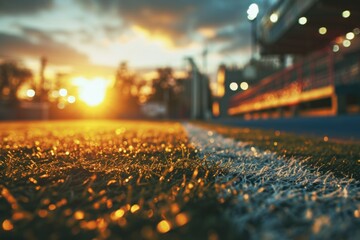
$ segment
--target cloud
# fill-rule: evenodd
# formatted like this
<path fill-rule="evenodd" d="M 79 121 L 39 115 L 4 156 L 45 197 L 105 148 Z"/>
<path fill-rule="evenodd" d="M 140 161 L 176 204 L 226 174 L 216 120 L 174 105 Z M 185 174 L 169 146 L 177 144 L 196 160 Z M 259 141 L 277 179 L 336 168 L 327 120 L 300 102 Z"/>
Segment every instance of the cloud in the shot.
<path fill-rule="evenodd" d="M 28 14 L 32 14 L 42 10 L 50 9 L 53 5 L 53 1 L 51 0 L 0 0 L 0 14 L 5 15 L 13 15 Z"/>
<path fill-rule="evenodd" d="M 53 40 L 51 36 L 47 33 L 32 27 L 20 26 L 21 32 L 22 30 L 23 35 L 27 36 L 27 38 L 31 39 L 34 41 L 39 43 L 40 44 L 48 42 L 49 43 L 53 42 Z"/>
<path fill-rule="evenodd" d="M 251 31 L 250 26 L 240 24 L 238 25 L 225 28 L 221 29 L 214 35 L 208 38 L 207 40 L 210 44 L 208 45 L 218 45 L 217 52 L 220 54 L 228 56 L 229 55 L 237 55 L 244 52 L 244 49 L 247 49 L 251 44 L 252 39 L 251 36 Z"/>
<path fill-rule="evenodd" d="M 91 65 L 89 58 L 95 62 L 101 62 L 105 55 L 110 53 L 113 58 L 117 54 L 126 56 L 129 49 L 123 50 L 129 42 L 135 39 L 148 40 L 139 36 L 137 30 L 149 38 L 159 39 L 164 41 L 151 41 L 165 51 L 170 50 L 163 47 L 163 42 L 170 43 L 180 54 L 182 50 L 193 53 L 206 46 L 213 55 L 237 54 L 250 43 L 250 24 L 246 17 L 246 10 L 253 0 L 179 0 L 175 1 L 163 0 L 70 0 L 65 1 L 59 0 L 25 0 L 0 0 L 0 17 L 5 13 L 13 15 L 6 15 L 2 18 L 12 19 L 17 28 L 10 30 L 14 25 L 3 28 L 6 32 L 0 33 L 0 55 L 31 57 L 37 59 L 44 55 L 48 57 L 50 63 L 59 64 L 65 64 L 69 66 Z M 31 14 L 50 8 L 55 2 L 58 7 L 37 16 Z M 49 23 L 43 24 L 44 19 L 49 19 Z M 12 34 L 8 32 L 14 32 L 19 34 Z M 83 54 L 80 50 L 89 54 Z M 24 15 L 24 18 L 17 18 Z M 109 51 L 113 48 L 114 52 Z"/>
<path fill-rule="evenodd" d="M 240 38 L 238 41 L 235 40 L 229 43 L 224 45 L 219 51 L 220 54 L 227 55 L 233 55 L 235 52 L 235 54 L 244 53 L 250 51 L 250 42 L 247 41 Z"/>
<path fill-rule="evenodd" d="M 122 24 L 108 23 L 106 23 L 100 26 L 105 36 L 109 39 L 117 39 L 122 35 L 126 33 L 127 27 Z"/>
<path fill-rule="evenodd" d="M 154 0 L 150 1 L 146 0 L 131 1 L 125 0 L 79 0 L 80 3 L 89 10 L 110 14 L 116 14 L 126 25 L 139 27 L 149 35 L 165 37 L 169 40 L 176 46 L 182 46 L 198 39 L 199 34 L 201 37 L 201 29 L 211 29 L 215 32 L 221 32 L 221 29 L 227 27 L 245 23 L 247 25 L 246 13 L 247 7 L 253 2 L 250 0 L 229 0 L 225 1 L 221 0 L 183 0 L 179 1 L 159 0 Z M 229 37 L 227 40 L 232 41 Z"/>
<path fill-rule="evenodd" d="M 4 56 L 20 56 L 34 58 L 39 58 L 42 56 L 46 56 L 52 64 L 66 65 L 70 65 L 72 63 L 88 63 L 88 59 L 86 55 L 78 52 L 76 50 L 65 44 L 54 41 L 52 38 L 45 33 L 38 30 L 29 28 L 25 28 L 24 31 L 27 37 L 9 34 L 0 32 L 0 54 Z"/>
<path fill-rule="evenodd" d="M 242 24 L 238 24 L 240 25 L 236 25 L 224 28 L 218 30 L 216 34 L 212 36 L 207 39 L 209 42 L 225 42 L 238 41 L 239 38 L 244 39 L 248 39 L 250 34 L 250 28 L 248 25 Z"/>
<path fill-rule="evenodd" d="M 114 68 L 106 66 L 94 64 L 90 62 L 88 56 L 78 51 L 72 47 L 64 43 L 57 41 L 53 38 L 54 34 L 60 34 L 66 36 L 72 37 L 72 32 L 57 30 L 44 31 L 34 28 L 22 26 L 23 27 L 19 27 L 23 35 L 16 35 L 0 32 L 0 57 L 7 59 L 25 59 L 23 58 L 39 59 L 44 56 L 48 59 L 49 64 L 55 66 L 68 66 L 72 68 L 72 74 L 78 74 L 88 76 L 106 76 L 114 74 Z"/>

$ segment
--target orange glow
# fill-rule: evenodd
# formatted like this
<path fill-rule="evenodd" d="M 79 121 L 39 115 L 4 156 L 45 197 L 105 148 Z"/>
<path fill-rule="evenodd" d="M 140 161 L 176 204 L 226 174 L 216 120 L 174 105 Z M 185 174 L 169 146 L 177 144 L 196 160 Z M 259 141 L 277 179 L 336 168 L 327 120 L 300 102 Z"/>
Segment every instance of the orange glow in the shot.
<path fill-rule="evenodd" d="M 224 96 L 225 92 L 225 86 L 224 88 L 225 78 L 225 71 L 224 69 L 220 69 L 217 74 L 217 96 L 221 97 Z"/>
<path fill-rule="evenodd" d="M 188 214 L 182 213 L 181 213 L 177 215 L 175 219 L 176 223 L 178 226 L 182 226 L 188 223 L 189 219 L 190 218 L 186 215 Z"/>
<path fill-rule="evenodd" d="M 80 220 L 84 219 L 85 215 L 84 212 L 79 210 L 80 211 L 77 211 L 74 213 L 74 217 L 76 220 Z"/>
<path fill-rule="evenodd" d="M 80 224 L 81 228 L 89 230 L 95 230 L 97 227 L 97 222 L 93 220 L 94 221 L 87 221 L 89 222 L 82 221 Z"/>
<path fill-rule="evenodd" d="M 168 47 L 172 46 L 173 43 L 172 43 L 171 39 L 168 38 L 166 34 L 163 33 L 158 31 L 156 32 L 152 32 L 147 29 L 146 29 L 141 26 L 137 25 L 133 25 L 132 27 L 134 31 L 140 35 L 140 36 L 144 36 L 147 40 L 151 40 L 153 42 L 160 44 L 164 44 Z"/>
<path fill-rule="evenodd" d="M 356 218 L 360 218 L 360 210 L 355 210 L 354 213 L 354 217 Z"/>
<path fill-rule="evenodd" d="M 105 79 L 101 78 L 90 79 L 86 79 L 82 77 L 78 77 L 73 79 L 72 83 L 76 86 L 78 87 L 78 89 L 79 99 L 86 103 L 87 105 L 92 107 L 100 105 L 104 100 L 106 95 L 106 92 L 108 87 L 109 81 Z"/>
<path fill-rule="evenodd" d="M 268 93 L 249 100 L 241 103 L 236 106 L 229 108 L 228 113 L 232 115 L 255 111 L 263 110 L 291 104 L 296 104 L 300 102 L 305 102 L 324 97 L 330 97 L 334 92 L 334 86 L 328 86 L 324 87 L 303 92 L 300 92 L 298 88 L 294 85 L 295 86 L 290 86 L 281 90 Z"/>
<path fill-rule="evenodd" d="M 6 220 L 3 221 L 2 226 L 3 230 L 7 231 L 11 231 L 13 229 L 13 225 L 11 221 L 6 219 Z"/>
<path fill-rule="evenodd" d="M 165 220 L 163 220 L 159 222 L 157 226 L 157 228 L 158 232 L 163 233 L 165 233 L 171 230 L 171 226 L 169 222 Z"/>
<path fill-rule="evenodd" d="M 17 91 L 17 97 L 20 99 L 26 99 L 31 100 L 36 94 L 35 90 L 31 88 L 31 86 L 27 83 L 23 84 L 22 84 Z"/>
<path fill-rule="evenodd" d="M 341 44 L 343 41 L 344 40 L 342 36 L 340 36 L 336 38 L 335 41 L 337 44 Z"/>
<path fill-rule="evenodd" d="M 218 102 L 214 102 L 213 105 L 213 114 L 216 118 L 217 117 L 220 115 L 220 106 Z"/>
<path fill-rule="evenodd" d="M 137 212 L 140 208 L 140 206 L 136 204 L 134 204 L 131 208 L 130 210 L 132 214 L 133 213 Z"/>
<path fill-rule="evenodd" d="M 215 36 L 216 35 L 216 31 L 214 29 L 210 28 L 200 28 L 199 30 L 200 34 L 204 36 L 204 37 L 211 38 Z"/>
<path fill-rule="evenodd" d="M 119 209 L 117 210 L 112 213 L 111 214 L 110 216 L 113 221 L 115 221 L 123 217 L 125 213 L 126 212 L 122 209 Z"/>

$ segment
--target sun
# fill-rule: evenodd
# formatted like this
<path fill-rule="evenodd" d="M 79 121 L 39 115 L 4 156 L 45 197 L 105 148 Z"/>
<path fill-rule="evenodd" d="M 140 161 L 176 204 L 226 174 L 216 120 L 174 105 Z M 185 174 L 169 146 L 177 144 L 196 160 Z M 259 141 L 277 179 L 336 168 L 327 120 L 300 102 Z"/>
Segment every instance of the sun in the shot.
<path fill-rule="evenodd" d="M 78 95 L 79 99 L 86 103 L 89 106 L 94 107 L 100 105 L 105 99 L 109 81 L 103 78 L 87 79 L 80 77 L 73 79 L 73 84 L 77 86 L 78 86 Z"/>

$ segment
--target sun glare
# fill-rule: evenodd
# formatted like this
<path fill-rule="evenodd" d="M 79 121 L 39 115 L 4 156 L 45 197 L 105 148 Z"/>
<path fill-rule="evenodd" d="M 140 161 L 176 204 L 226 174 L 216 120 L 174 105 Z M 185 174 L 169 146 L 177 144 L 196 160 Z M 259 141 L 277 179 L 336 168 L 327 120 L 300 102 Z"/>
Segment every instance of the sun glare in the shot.
<path fill-rule="evenodd" d="M 78 78 L 73 79 L 73 84 L 78 87 L 78 96 L 80 100 L 84 102 L 89 106 L 94 107 L 99 105 L 104 101 L 106 94 L 107 89 L 109 82 L 108 80 L 102 78 L 88 79 L 82 77 L 78 77 Z"/>

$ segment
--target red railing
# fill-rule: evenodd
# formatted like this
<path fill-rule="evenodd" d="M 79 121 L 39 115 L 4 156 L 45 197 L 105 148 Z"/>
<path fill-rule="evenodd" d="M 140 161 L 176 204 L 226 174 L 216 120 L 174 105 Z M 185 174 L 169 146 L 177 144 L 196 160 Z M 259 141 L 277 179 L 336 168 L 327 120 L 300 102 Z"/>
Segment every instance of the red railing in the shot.
<path fill-rule="evenodd" d="M 282 95 L 297 94 L 329 86 L 344 85 L 356 82 L 360 82 L 360 62 L 359 57 L 355 58 L 347 59 L 339 55 L 336 55 L 331 51 L 327 49 L 318 52 L 298 63 L 263 79 L 257 84 L 251 88 L 234 96 L 230 101 L 229 107 L 231 108 L 247 103 L 253 103 L 257 101 L 263 101 L 270 97 L 271 98 L 276 98 Z"/>

